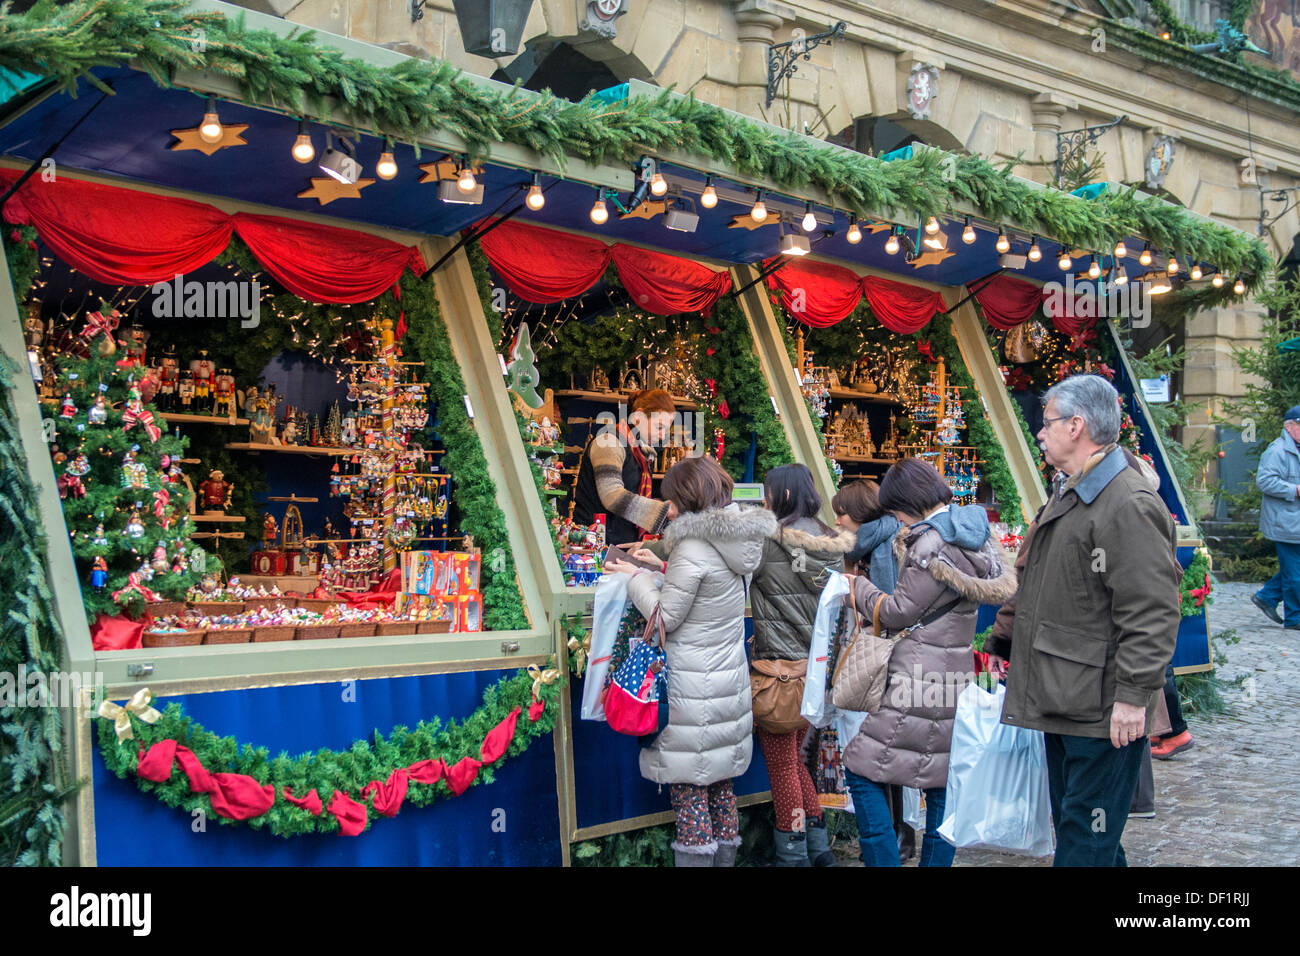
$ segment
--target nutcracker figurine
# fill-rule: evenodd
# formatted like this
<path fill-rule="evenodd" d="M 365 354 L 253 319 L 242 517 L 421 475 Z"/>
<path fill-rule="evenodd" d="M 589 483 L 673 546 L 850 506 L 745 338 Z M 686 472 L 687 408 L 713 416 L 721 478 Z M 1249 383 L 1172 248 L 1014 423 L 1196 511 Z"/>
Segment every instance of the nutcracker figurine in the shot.
<path fill-rule="evenodd" d="M 157 404 L 161 410 L 168 411 L 173 410 L 176 400 L 176 394 L 179 383 L 179 365 L 174 346 L 168 346 L 166 352 L 160 361 L 159 370 L 159 387 Z"/>
<path fill-rule="evenodd" d="M 207 350 L 200 350 L 201 358 L 191 361 L 190 366 L 194 382 L 194 399 L 200 408 L 205 408 L 213 394 L 215 374 L 215 364 L 207 358 Z"/>
<path fill-rule="evenodd" d="M 226 508 L 230 506 L 233 489 L 233 483 L 224 481 L 223 473 L 219 470 L 213 470 L 207 479 L 200 484 L 198 490 L 200 502 L 207 513 L 224 513 Z"/>
<path fill-rule="evenodd" d="M 263 546 L 265 550 L 274 550 L 279 532 L 275 518 L 269 512 L 264 516 L 263 531 Z"/>
<path fill-rule="evenodd" d="M 229 369 L 222 368 L 214 380 L 214 414 L 218 416 L 224 415 L 230 418 L 234 418 L 236 393 L 235 380 Z"/>
<path fill-rule="evenodd" d="M 177 394 L 182 412 L 189 412 L 196 393 L 196 385 L 193 373 L 186 371 L 180 379 L 177 385 Z"/>

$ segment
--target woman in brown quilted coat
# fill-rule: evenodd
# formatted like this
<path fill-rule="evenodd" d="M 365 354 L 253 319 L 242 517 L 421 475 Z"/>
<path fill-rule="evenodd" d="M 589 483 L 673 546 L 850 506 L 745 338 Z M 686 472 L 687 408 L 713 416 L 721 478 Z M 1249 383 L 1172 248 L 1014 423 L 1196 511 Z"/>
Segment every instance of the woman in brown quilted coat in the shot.
<path fill-rule="evenodd" d="M 979 604 L 1000 604 L 1016 592 L 1014 563 L 992 536 L 986 512 L 981 506 L 953 506 L 951 491 L 933 466 L 921 459 L 906 459 L 892 466 L 880 485 L 880 504 L 903 524 L 893 543 L 900 564 L 897 584 L 891 595 L 880 591 L 864 575 L 854 578 L 852 598 L 866 629 L 878 602 L 881 632 L 903 633 L 892 651 L 883 701 L 878 711 L 869 715 L 842 755 L 858 821 L 863 863 L 868 866 L 899 866 L 899 855 L 886 796 L 886 784 L 924 789 L 927 803 L 926 835 L 921 847 L 920 866 L 951 866 L 955 851 L 936 834 L 943 815 L 949 753 L 958 694 L 973 680 L 972 644 Z"/>

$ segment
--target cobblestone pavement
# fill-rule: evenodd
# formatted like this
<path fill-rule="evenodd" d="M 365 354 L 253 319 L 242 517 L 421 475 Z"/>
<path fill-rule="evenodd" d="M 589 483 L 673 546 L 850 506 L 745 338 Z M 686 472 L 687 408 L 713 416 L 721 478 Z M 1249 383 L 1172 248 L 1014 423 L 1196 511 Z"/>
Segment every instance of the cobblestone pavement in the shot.
<path fill-rule="evenodd" d="M 1228 660 L 1216 673 L 1229 684 L 1240 677 L 1240 685 L 1222 688 L 1229 713 L 1205 717 L 1185 714 L 1196 747 L 1167 761 L 1155 760 L 1156 817 L 1128 820 L 1122 840 L 1130 866 L 1300 866 L 1300 632 L 1287 631 L 1267 619 L 1249 600 L 1259 584 L 1225 582 L 1216 587 L 1209 617 L 1212 634 L 1234 629 L 1240 640 L 1234 646 L 1216 642 Z M 1051 862 L 988 852 L 958 850 L 955 866 L 1046 866 Z M 856 846 L 843 848 L 852 855 L 840 865 L 858 865 Z"/>

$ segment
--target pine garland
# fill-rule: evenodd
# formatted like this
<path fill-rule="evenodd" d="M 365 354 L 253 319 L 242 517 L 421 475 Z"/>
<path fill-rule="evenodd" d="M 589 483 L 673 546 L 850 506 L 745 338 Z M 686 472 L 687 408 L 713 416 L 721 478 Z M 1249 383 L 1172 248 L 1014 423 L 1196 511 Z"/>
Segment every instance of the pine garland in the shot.
<path fill-rule="evenodd" d="M 318 44 L 310 30 L 284 37 L 217 14 L 186 12 L 186 0 L 78 0 L 61 6 L 42 0 L 26 13 L 0 16 L 0 66 L 47 76 L 72 91 L 80 77 L 102 87 L 90 69 L 134 62 L 165 87 L 175 69 L 209 70 L 237 81 L 249 101 L 266 101 L 293 115 L 324 119 L 328 97 L 344 102 L 357 127 L 408 141 L 435 130 L 448 130 L 465 139 L 471 159 L 488 158 L 493 143 L 512 143 L 534 149 L 561 164 L 574 157 L 596 164 L 633 161 L 642 154 L 678 151 L 726 163 L 745 176 L 769 180 L 797 195 L 812 189 L 825 191 L 842 210 L 864 216 L 880 208 L 912 209 L 921 217 L 950 213 L 956 200 L 966 200 L 991 221 L 1015 220 L 1028 229 L 1074 247 L 1102 249 L 1119 236 L 1138 236 L 1233 274 L 1242 273 L 1252 288 L 1271 270 L 1272 258 L 1263 242 L 1234 229 L 1197 220 L 1178 207 L 1128 193 L 1086 200 L 1011 179 L 1009 164 L 999 169 L 980 156 L 957 157 L 957 177 L 950 176 L 945 155 L 933 150 L 889 163 L 767 127 L 694 98 L 663 94 L 608 103 L 591 96 L 577 103 L 514 88 L 508 91 L 483 87 L 442 61 L 409 60 L 381 69 Z M 1121 45 L 1153 44 L 1175 51 L 1181 48 L 1112 21 Z M 1284 95 L 1300 106 L 1300 85 L 1259 80 L 1255 84 L 1261 95 Z M 1182 50 L 1230 72 L 1229 79 L 1241 89 L 1241 68 Z"/>
<path fill-rule="evenodd" d="M 48 582 L 47 539 L 40 522 L 36 489 L 30 481 L 11 390 L 15 375 L 28 375 L 26 368 L 16 368 L 0 357 L 0 542 L 0 586 L 6 596 L 6 613 L 0 620 L 0 672 L 17 676 L 21 670 L 45 676 L 62 670 L 63 635 Z M 61 804 L 78 787 L 69 784 L 62 749 L 61 710 L 48 706 L 0 706 L 0 866 L 58 866 L 62 860 L 65 819 Z M 24 302 L 36 270 L 33 230 L 11 231 L 4 244 L 17 302 Z M 15 686 L 16 704 L 26 703 L 28 686 Z"/>
<path fill-rule="evenodd" d="M 1183 617 L 1200 615 L 1209 604 L 1213 604 L 1213 599 L 1208 592 L 1203 595 L 1198 605 L 1196 596 L 1191 593 L 1195 590 L 1212 587 L 1212 579 L 1209 575 L 1210 568 L 1206 549 L 1197 548 L 1191 561 L 1185 570 L 1180 585 L 1180 612 Z"/>
<path fill-rule="evenodd" d="M 314 788 L 326 806 L 336 790 L 362 801 L 360 791 L 369 781 L 385 781 L 393 771 L 425 759 L 442 759 L 449 768 L 466 755 L 477 759 L 484 737 L 518 706 L 522 711 L 502 761 L 523 753 L 538 738 L 553 731 L 564 681 L 541 685 L 537 696 L 546 706 L 536 722 L 526 714 L 532 701 L 533 676 L 522 670 L 485 690 L 481 706 L 462 721 L 422 720 L 412 729 L 397 725 L 386 737 L 377 732 L 342 751 L 324 749 L 292 757 L 283 752 L 273 757 L 267 749 L 213 734 L 185 715 L 179 704 L 168 704 L 154 725 L 130 717 L 134 737 L 119 743 L 110 720 L 95 720 L 99 749 L 108 770 L 121 779 L 134 779 L 142 792 L 155 794 L 163 804 L 189 812 L 200 811 L 224 824 L 240 823 L 216 815 L 206 794 L 191 793 L 187 776 L 176 767 L 167 781 L 156 783 L 136 776 L 141 750 L 169 738 L 190 749 L 209 773 L 228 772 L 251 776 L 260 784 L 273 784 L 277 800 L 266 814 L 241 822 L 284 838 L 311 833 L 338 833 L 338 820 L 326 811 L 317 816 L 282 799 L 284 787 L 300 798 Z M 445 779 L 435 784 L 410 783 L 405 802 L 422 807 L 451 795 Z M 492 784 L 500 762 L 482 768 L 472 785 Z M 374 820 L 374 812 L 367 806 L 366 830 Z"/>

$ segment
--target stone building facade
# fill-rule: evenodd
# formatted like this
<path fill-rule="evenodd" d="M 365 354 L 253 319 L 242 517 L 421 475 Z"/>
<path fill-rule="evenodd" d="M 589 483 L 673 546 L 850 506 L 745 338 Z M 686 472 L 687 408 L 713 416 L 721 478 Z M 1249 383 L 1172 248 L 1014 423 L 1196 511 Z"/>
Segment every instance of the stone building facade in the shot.
<path fill-rule="evenodd" d="M 1253 232 L 1287 205 L 1267 193 L 1300 185 L 1300 132 L 1295 105 L 1130 51 L 1109 37 L 1107 14 L 1149 27 L 1156 22 L 1143 0 L 948 0 L 845 2 L 841 0 L 533 0 L 517 54 L 493 59 L 466 53 L 452 0 L 416 0 L 389 0 L 250 0 L 243 5 L 312 27 L 415 54 L 443 58 L 470 72 L 550 88 L 569 96 L 632 78 L 690 93 L 712 103 L 863 149 L 878 149 L 914 137 L 933 145 L 1015 162 L 1015 173 L 1044 183 L 1052 180 L 1058 133 L 1127 117 L 1098 140 L 1106 180 L 1142 185 L 1156 138 L 1172 137 L 1175 149 L 1159 194 L 1217 221 Z M 1190 355 L 1180 387 L 1185 398 L 1204 404 L 1184 430 L 1184 441 L 1215 435 L 1211 417 L 1244 386 L 1230 350 L 1259 340 L 1261 310 L 1248 304 L 1197 314 L 1176 334 Z M 843 38 L 819 47 L 800 65 L 771 107 L 765 106 L 770 45 L 819 33 L 841 20 L 847 23 Z M 1300 216 L 1293 208 L 1262 229 L 1277 258 L 1287 255 L 1300 228 Z M 1175 12 L 1208 29 L 1230 4 L 1212 0 L 1174 0 Z M 925 67 L 935 87 L 928 111 L 919 115 L 909 104 L 909 82 Z"/>

